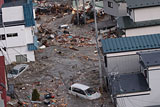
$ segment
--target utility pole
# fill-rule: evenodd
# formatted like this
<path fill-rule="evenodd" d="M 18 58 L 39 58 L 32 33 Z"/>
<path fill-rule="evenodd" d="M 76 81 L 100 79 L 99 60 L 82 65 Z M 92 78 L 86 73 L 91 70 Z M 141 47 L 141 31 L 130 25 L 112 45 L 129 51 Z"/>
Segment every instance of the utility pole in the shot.
<path fill-rule="evenodd" d="M 83 0 L 83 9 L 84 13 L 83 11 L 84 20 L 84 24 L 86 24 L 86 20 L 85 7 L 85 0 Z"/>
<path fill-rule="evenodd" d="M 96 41 L 96 46 L 98 54 L 99 66 L 99 73 L 100 83 L 100 87 L 103 92 L 103 86 L 102 73 L 102 67 L 100 54 L 100 50 L 98 44 L 98 32 L 97 23 L 96 12 L 97 14 L 95 7 L 95 0 L 92 0 L 93 3 L 94 15 L 95 26 L 96 38 L 95 37 Z"/>
<path fill-rule="evenodd" d="M 79 26 L 79 12 L 78 8 L 79 6 L 78 0 L 76 0 L 77 13 L 77 23 Z"/>

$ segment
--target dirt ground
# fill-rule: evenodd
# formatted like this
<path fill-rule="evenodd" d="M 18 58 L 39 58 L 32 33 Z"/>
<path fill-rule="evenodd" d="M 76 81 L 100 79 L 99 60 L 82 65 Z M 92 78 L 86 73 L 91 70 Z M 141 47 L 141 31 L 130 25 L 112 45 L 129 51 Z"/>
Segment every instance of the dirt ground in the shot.
<path fill-rule="evenodd" d="M 52 99 L 51 99 L 53 103 L 50 107 L 113 107 L 111 103 L 111 101 L 108 96 L 105 92 L 103 93 L 101 98 L 96 100 L 91 101 L 84 99 L 68 94 L 68 89 L 71 84 L 76 83 L 80 83 L 91 86 L 92 87 L 96 90 L 99 91 L 99 74 L 98 57 L 96 53 L 95 54 L 96 49 L 95 45 L 89 46 L 81 46 L 83 47 L 76 46 L 72 46 L 77 49 L 76 50 L 68 48 L 71 45 L 67 44 L 57 44 L 55 43 L 44 49 L 38 49 L 35 53 L 36 57 L 36 61 L 28 63 L 30 65 L 28 70 L 26 71 L 17 78 L 13 80 L 14 79 L 10 79 L 9 82 L 10 84 L 13 83 L 15 87 L 16 94 L 17 94 L 20 101 L 25 102 L 27 103 L 29 107 L 33 107 L 33 104 L 30 103 L 31 95 L 32 91 L 36 88 L 40 94 L 40 103 L 42 104 L 36 104 L 35 107 L 47 107 L 47 105 L 44 105 L 43 102 L 44 98 L 44 94 L 51 93 L 56 97 Z M 45 23 L 47 26 L 47 28 L 51 29 L 53 32 L 57 30 L 59 25 L 65 24 L 69 24 L 70 28 L 69 27 L 69 32 L 71 32 L 73 36 L 77 36 L 90 38 L 89 42 L 95 44 L 95 34 L 92 30 L 89 25 L 77 26 L 70 24 L 71 16 L 72 15 L 67 15 L 64 17 L 56 19 L 46 24 L 46 20 L 47 21 L 54 16 L 50 15 L 42 15 L 40 16 L 41 20 L 37 21 L 37 24 L 41 24 Z M 17 99 L 11 101 L 12 103 L 16 103 Z M 42 34 L 38 34 L 39 38 Z M 54 40 L 49 40 L 50 43 Z M 47 36 L 43 36 L 44 39 Z"/>

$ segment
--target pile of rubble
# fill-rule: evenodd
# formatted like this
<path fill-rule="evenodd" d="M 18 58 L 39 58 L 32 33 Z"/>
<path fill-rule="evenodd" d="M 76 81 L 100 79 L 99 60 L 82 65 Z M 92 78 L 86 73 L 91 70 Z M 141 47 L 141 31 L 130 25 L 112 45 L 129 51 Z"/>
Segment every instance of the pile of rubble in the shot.
<path fill-rule="evenodd" d="M 40 19 L 39 15 L 53 15 L 57 18 L 59 18 L 69 14 L 72 12 L 72 8 L 70 6 L 63 4 L 51 4 L 47 6 L 41 6 L 37 7 L 35 13 L 36 11 L 36 18 L 39 19 Z"/>
<path fill-rule="evenodd" d="M 71 24 L 72 23 L 76 25 L 88 24 L 94 22 L 94 13 L 93 2 L 92 4 L 91 0 L 87 0 L 87 1 L 83 3 L 79 1 L 78 0 L 78 4 L 76 0 L 75 3 L 73 1 L 73 7 L 72 5 L 73 9 L 72 13 L 73 15 L 71 20 Z M 103 19 L 104 15 L 105 15 L 104 10 L 104 9 L 100 7 L 96 7 L 96 10 L 95 10 L 97 13 L 97 19 L 99 20 Z"/>
<path fill-rule="evenodd" d="M 68 47 L 72 49 L 74 48 L 72 47 L 71 46 L 83 47 L 84 46 L 95 46 L 95 43 L 92 42 L 91 38 L 87 37 L 83 37 L 74 35 L 71 33 L 70 33 L 68 29 L 69 29 L 69 26 L 67 25 L 61 25 L 57 31 L 53 32 L 52 31 L 51 29 L 44 29 L 46 28 L 41 26 L 38 28 L 39 34 L 39 38 L 38 40 L 42 43 L 41 46 L 45 45 L 47 47 L 51 45 L 68 45 L 71 47 Z"/>

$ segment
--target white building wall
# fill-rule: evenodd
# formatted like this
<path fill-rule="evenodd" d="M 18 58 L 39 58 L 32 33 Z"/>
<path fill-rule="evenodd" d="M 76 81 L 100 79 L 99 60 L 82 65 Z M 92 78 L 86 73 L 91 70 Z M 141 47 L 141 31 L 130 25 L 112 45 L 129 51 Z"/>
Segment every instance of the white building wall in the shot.
<path fill-rule="evenodd" d="M 2 43 L 0 43 L 0 45 L 1 47 L 4 43 L 5 47 L 7 43 L 7 47 L 12 47 L 23 46 L 27 45 L 27 42 L 31 43 L 32 42 L 33 44 L 33 38 L 32 34 L 30 30 L 32 28 L 25 28 L 25 26 L 23 25 L 20 26 L 15 26 L 9 27 L 5 27 L 5 30 L 4 28 L 0 28 L 0 34 L 6 34 L 6 35 L 6 40 L 0 40 Z M 18 33 L 18 36 L 16 37 L 7 37 L 7 34 L 11 34 L 9 33 Z"/>
<path fill-rule="evenodd" d="M 26 37 L 26 42 L 27 44 L 32 43 L 33 43 L 33 33 L 32 35 L 33 31 L 32 33 L 33 29 L 34 28 L 29 27 L 25 27 L 25 32 L 26 34 L 25 39 Z"/>
<path fill-rule="evenodd" d="M 148 7 L 146 8 L 139 8 L 134 10 L 135 16 L 135 22 L 143 21 L 152 20 L 160 19 L 160 13 L 159 15 L 160 7 Z"/>
<path fill-rule="evenodd" d="M 131 29 L 127 29 L 126 32 L 126 37 L 133 36 L 145 35 L 152 34 L 156 34 L 160 33 L 160 26 L 152 26 L 148 27 L 136 28 Z"/>
<path fill-rule="evenodd" d="M 3 17 L 3 21 L 6 22 L 17 21 L 24 20 L 23 7 L 24 6 L 16 6 L 14 7 L 8 7 L 2 8 L 2 12 L 3 16 L 1 17 Z"/>
<path fill-rule="evenodd" d="M 34 61 L 35 61 L 35 56 L 34 51 L 28 51 L 28 50 L 27 46 L 22 46 L 24 47 L 20 47 L 8 48 L 6 53 L 4 50 L 2 54 L 2 52 L 0 52 L 0 56 L 4 55 L 5 57 L 5 63 L 8 64 L 13 63 L 11 62 L 16 62 L 16 55 L 25 55 L 26 53 L 27 57 L 27 62 Z"/>
<path fill-rule="evenodd" d="M 149 82 L 151 90 L 151 91 L 150 95 L 146 95 L 136 96 L 131 97 L 117 98 L 118 105 L 122 105 L 119 107 L 125 107 L 122 104 L 122 100 L 126 105 L 126 107 L 141 107 L 152 106 L 159 105 L 159 106 L 156 107 L 159 107 L 160 106 L 160 85 L 159 86 L 160 76 L 159 78 L 160 74 L 160 70 L 155 70 L 153 71 L 149 71 Z"/>
<path fill-rule="evenodd" d="M 111 57 L 107 57 L 107 62 L 108 72 L 113 72 L 117 73 L 115 72 L 124 73 L 128 73 L 133 72 L 140 71 L 139 58 L 139 56 L 135 54 L 136 55 L 131 55 L 119 56 Z"/>

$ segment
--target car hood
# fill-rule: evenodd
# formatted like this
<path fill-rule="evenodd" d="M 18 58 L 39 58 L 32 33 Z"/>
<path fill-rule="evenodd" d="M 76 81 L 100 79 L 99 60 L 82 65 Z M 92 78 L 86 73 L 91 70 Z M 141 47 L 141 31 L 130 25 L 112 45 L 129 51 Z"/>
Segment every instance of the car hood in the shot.
<path fill-rule="evenodd" d="M 90 99 L 91 100 L 97 99 L 101 97 L 101 94 L 97 92 L 87 97 Z"/>

